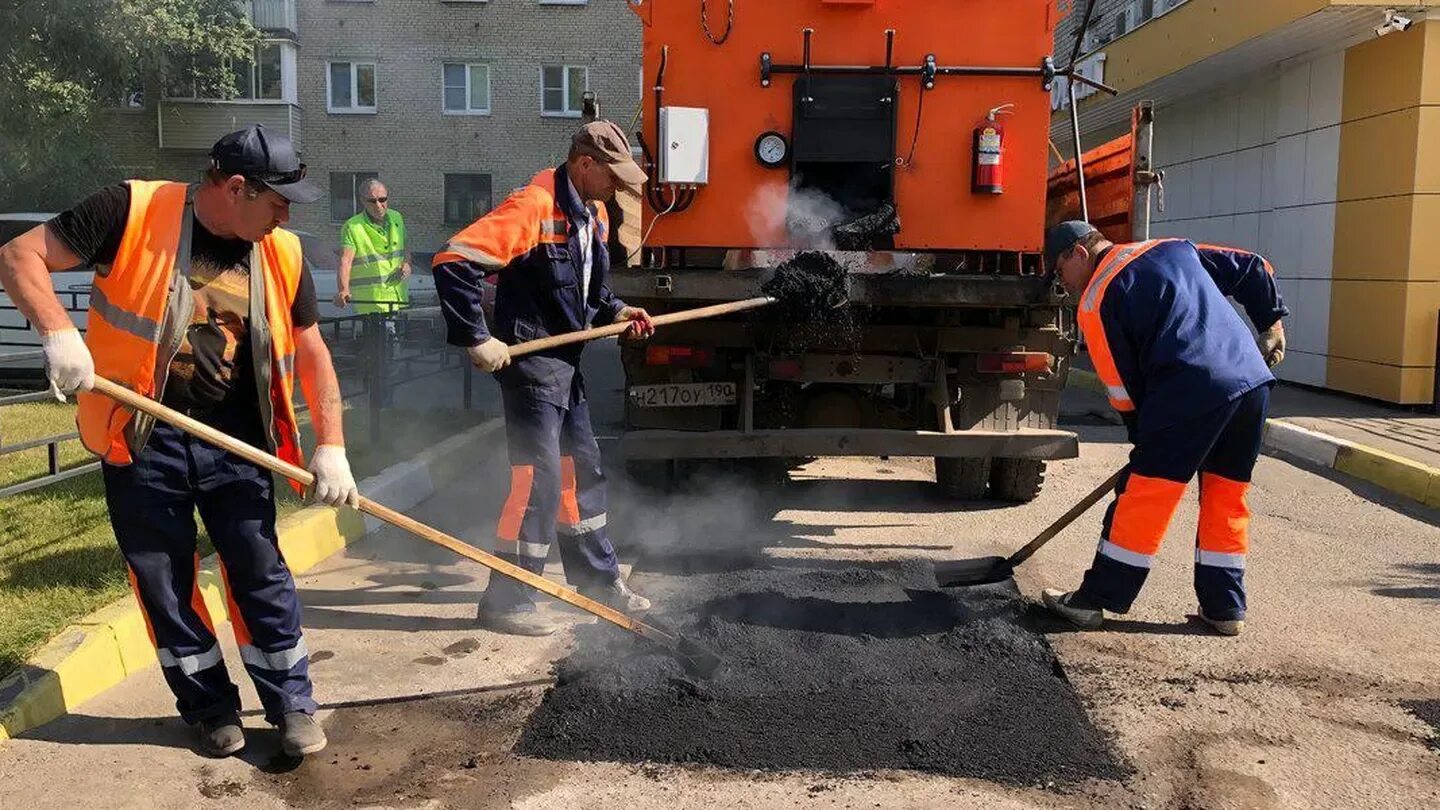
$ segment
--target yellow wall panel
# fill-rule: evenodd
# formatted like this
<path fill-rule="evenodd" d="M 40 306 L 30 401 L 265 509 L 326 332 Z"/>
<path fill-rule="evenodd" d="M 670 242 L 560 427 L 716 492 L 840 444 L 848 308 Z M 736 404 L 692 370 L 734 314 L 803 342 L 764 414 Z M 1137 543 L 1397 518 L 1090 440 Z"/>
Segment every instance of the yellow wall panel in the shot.
<path fill-rule="evenodd" d="M 1422 99 L 1423 67 L 1425 54 L 1431 34 L 1440 38 L 1440 26 L 1423 23 L 1407 31 L 1368 40 L 1347 50 L 1345 60 L 1344 93 L 1342 120 L 1348 121 L 1413 107 Z"/>
<path fill-rule="evenodd" d="M 1330 5 L 1329 0 L 1193 0 L 1106 46 L 1106 82 L 1124 92 L 1136 88 L 1286 25 Z"/>
<path fill-rule="evenodd" d="M 1336 209 L 1332 278 L 1354 280 L 1405 280 L 1410 271 L 1412 248 L 1412 212 L 1417 198 L 1413 195 L 1341 202 Z M 1435 241 L 1440 245 L 1440 227 L 1436 227 Z"/>
<path fill-rule="evenodd" d="M 1417 144 L 1421 118 L 1419 109 L 1413 108 L 1354 121 L 1342 124 L 1339 169 L 1338 197 L 1341 201 L 1410 194 L 1414 192 L 1417 167 Z"/>
<path fill-rule="evenodd" d="M 1440 282 L 1440 194 L 1413 197 L 1409 269 L 1408 280 Z"/>
<path fill-rule="evenodd" d="M 1402 369 L 1397 367 L 1333 357 L 1328 359 L 1326 385 L 1331 389 L 1390 402 L 1400 402 L 1402 394 Z"/>
<path fill-rule="evenodd" d="M 1360 281 L 1333 281 L 1331 291 L 1331 309 L 1328 354 L 1380 364 L 1401 365 L 1406 333 L 1402 320 L 1407 310 L 1406 297 L 1409 285 L 1402 282 Z"/>
<path fill-rule="evenodd" d="M 1417 163 L 1416 169 L 1415 192 L 1423 194 L 1440 194 L 1440 107 L 1426 106 L 1418 108 Z M 1440 65 L 1440 52 L 1432 60 Z"/>
<path fill-rule="evenodd" d="M 1400 365 L 1433 367 L 1435 360 L 1437 315 L 1440 311 L 1440 282 L 1412 282 L 1406 285 L 1405 298 L 1404 339 Z"/>
<path fill-rule="evenodd" d="M 1434 402 L 1434 379 L 1435 373 L 1433 367 L 1408 368 L 1401 370 L 1401 375 L 1399 403 L 1409 405 L 1428 404 Z"/>

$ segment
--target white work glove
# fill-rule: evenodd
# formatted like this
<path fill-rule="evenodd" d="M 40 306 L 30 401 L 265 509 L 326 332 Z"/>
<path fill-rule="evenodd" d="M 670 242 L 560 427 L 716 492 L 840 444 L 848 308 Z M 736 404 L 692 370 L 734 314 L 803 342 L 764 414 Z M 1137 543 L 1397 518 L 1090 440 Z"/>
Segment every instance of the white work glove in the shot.
<path fill-rule="evenodd" d="M 1277 321 L 1270 328 L 1260 334 L 1257 339 L 1257 345 L 1267 365 L 1272 368 L 1280 363 L 1284 358 L 1286 351 L 1286 339 L 1284 329 L 1281 321 Z"/>
<path fill-rule="evenodd" d="M 347 505 L 358 508 L 359 504 L 358 488 L 349 465 L 344 447 L 339 445 L 318 445 L 309 466 L 310 472 L 316 477 L 311 489 L 312 499 L 333 506 Z"/>
<path fill-rule="evenodd" d="M 494 373 L 508 366 L 511 361 L 509 346 L 496 338 L 491 338 L 467 350 L 472 363 L 479 369 L 488 373 Z"/>
<path fill-rule="evenodd" d="M 46 375 L 50 383 L 50 391 L 59 402 L 66 402 L 66 396 L 79 390 L 86 391 L 93 389 L 95 374 L 94 360 L 78 330 L 73 328 L 55 331 L 41 336 L 41 341 Z"/>

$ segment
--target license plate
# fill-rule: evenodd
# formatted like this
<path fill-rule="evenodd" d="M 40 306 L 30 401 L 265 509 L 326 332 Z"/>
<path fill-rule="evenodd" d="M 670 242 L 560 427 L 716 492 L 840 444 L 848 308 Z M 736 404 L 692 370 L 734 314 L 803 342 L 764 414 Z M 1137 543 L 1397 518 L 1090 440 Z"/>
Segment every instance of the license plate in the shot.
<path fill-rule="evenodd" d="M 737 385 L 732 382 L 715 382 L 713 383 L 669 384 L 630 387 L 629 392 L 630 402 L 639 407 L 692 407 L 734 405 L 737 400 Z"/>

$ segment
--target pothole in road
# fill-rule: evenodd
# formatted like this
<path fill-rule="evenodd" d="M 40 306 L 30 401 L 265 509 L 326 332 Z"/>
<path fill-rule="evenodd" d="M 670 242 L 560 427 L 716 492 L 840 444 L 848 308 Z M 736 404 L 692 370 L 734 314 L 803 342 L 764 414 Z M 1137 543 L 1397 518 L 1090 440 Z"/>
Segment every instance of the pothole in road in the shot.
<path fill-rule="evenodd" d="M 576 652 L 556 665 L 558 681 L 526 723 L 515 750 L 523 755 L 551 760 L 694 763 L 761 771 L 797 770 L 850 773 L 880 769 L 906 769 L 1020 785 L 1056 787 L 1125 777 L 1130 771 L 1091 722 L 1046 640 L 1026 627 L 1025 608 L 1009 585 L 953 593 L 936 591 L 931 566 L 918 562 L 886 568 L 744 570 L 685 577 L 660 599 L 673 623 L 686 622 L 685 632 L 725 657 L 727 666 L 711 680 L 692 678 L 670 657 L 638 648 L 632 640 L 605 626 L 584 628 Z"/>

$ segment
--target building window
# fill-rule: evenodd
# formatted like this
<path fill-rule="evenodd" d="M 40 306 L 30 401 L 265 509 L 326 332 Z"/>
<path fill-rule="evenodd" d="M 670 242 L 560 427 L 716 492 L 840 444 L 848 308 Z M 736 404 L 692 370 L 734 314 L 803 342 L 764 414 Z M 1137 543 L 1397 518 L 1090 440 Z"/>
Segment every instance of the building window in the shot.
<path fill-rule="evenodd" d="M 271 41 L 257 45 L 252 59 L 229 63 L 229 68 L 233 78 L 234 91 L 228 91 L 217 85 L 197 78 L 201 64 L 193 63 L 173 71 L 167 77 L 165 92 L 166 98 L 187 100 L 252 101 L 275 101 L 290 100 L 285 88 L 294 81 L 287 81 L 287 73 L 295 70 L 294 43 Z"/>
<path fill-rule="evenodd" d="M 579 117 L 582 111 L 583 95 L 588 89 L 588 68 L 579 66 L 554 66 L 548 65 L 542 67 L 542 114 L 548 116 L 571 117 Z"/>
<path fill-rule="evenodd" d="M 376 67 L 374 63 L 340 62 L 330 62 L 327 79 L 328 111 L 332 113 L 376 113 Z"/>
<path fill-rule="evenodd" d="M 492 185 L 491 174 L 444 174 L 444 219 L 447 224 L 469 224 L 490 211 L 492 207 Z"/>
<path fill-rule="evenodd" d="M 359 195 L 359 189 L 366 180 L 380 177 L 377 172 L 331 172 L 329 176 L 330 200 L 330 210 L 331 220 L 338 223 L 343 222 L 360 212 L 363 208 Z"/>
<path fill-rule="evenodd" d="M 444 63 L 442 72 L 443 90 L 443 111 L 448 114 L 490 114 L 490 73 L 489 66 L 485 64 Z"/>

